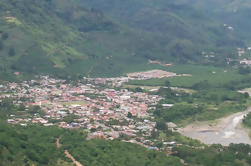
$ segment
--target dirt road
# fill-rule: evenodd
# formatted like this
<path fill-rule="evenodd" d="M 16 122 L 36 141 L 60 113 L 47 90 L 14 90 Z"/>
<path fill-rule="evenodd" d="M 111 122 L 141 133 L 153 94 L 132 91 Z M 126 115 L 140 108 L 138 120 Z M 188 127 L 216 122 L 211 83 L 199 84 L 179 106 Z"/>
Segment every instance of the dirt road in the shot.
<path fill-rule="evenodd" d="M 77 166 L 84 166 L 74 158 L 68 151 L 69 150 L 65 150 L 64 152 L 66 157 L 72 160 L 73 164 L 75 164 Z M 56 144 L 57 148 L 59 148 L 63 145 L 59 143 L 61 142 L 60 141 L 61 137 L 56 139 Z"/>
<path fill-rule="evenodd" d="M 64 152 L 67 158 L 71 159 L 73 163 L 77 166 L 83 166 L 80 162 L 76 161 L 74 157 L 66 150 Z"/>

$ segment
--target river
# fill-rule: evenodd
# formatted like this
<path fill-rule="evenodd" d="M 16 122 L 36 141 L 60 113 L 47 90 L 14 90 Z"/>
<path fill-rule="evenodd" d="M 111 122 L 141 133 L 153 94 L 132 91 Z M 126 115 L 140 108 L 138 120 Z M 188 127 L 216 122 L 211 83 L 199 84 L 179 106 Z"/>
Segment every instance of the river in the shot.
<path fill-rule="evenodd" d="M 233 114 L 229 116 L 220 119 L 215 122 L 211 123 L 199 122 L 191 124 L 179 130 L 180 133 L 188 137 L 192 138 L 197 139 L 206 144 L 221 144 L 225 146 L 229 145 L 230 143 L 234 143 L 236 144 L 241 143 L 250 144 L 251 146 L 251 140 L 249 137 L 249 133 L 248 129 L 242 127 L 241 124 L 242 120 L 244 116 L 251 112 L 251 107 L 249 107 L 246 111 Z"/>

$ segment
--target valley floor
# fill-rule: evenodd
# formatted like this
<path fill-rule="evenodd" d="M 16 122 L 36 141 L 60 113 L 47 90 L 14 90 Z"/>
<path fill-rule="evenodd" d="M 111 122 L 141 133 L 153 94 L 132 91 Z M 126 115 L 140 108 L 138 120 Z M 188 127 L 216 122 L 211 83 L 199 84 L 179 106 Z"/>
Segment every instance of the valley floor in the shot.
<path fill-rule="evenodd" d="M 180 130 L 180 133 L 184 134 L 186 136 L 196 139 L 198 139 L 204 143 L 209 144 L 215 144 L 230 145 L 228 144 L 233 143 L 237 144 L 240 143 L 251 144 L 251 141 L 249 137 L 249 133 L 248 129 L 242 127 L 241 124 L 242 120 L 244 116 L 251 112 L 251 107 L 249 107 L 246 111 L 242 112 L 239 112 L 226 117 L 220 119 L 215 122 L 200 122 L 192 124 L 191 124 Z"/>

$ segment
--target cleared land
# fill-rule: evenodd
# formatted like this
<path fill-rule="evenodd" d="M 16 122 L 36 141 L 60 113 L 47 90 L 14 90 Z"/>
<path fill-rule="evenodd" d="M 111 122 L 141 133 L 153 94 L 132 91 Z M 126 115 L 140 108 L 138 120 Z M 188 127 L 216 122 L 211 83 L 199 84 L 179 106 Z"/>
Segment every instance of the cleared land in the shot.
<path fill-rule="evenodd" d="M 145 79 L 160 78 L 165 78 L 177 76 L 177 74 L 172 72 L 168 72 L 163 70 L 149 70 L 151 71 L 141 72 L 136 72 L 127 74 L 128 77 L 130 78 L 141 79 Z"/>
<path fill-rule="evenodd" d="M 186 88 L 190 88 L 195 84 L 199 82 L 207 80 L 209 84 L 214 85 L 212 86 L 220 85 L 236 80 L 244 79 L 247 76 L 239 74 L 237 69 L 231 68 L 222 68 L 210 66 L 190 65 L 176 65 L 166 68 L 169 72 L 173 72 L 179 74 L 188 74 L 191 76 L 187 77 L 179 77 L 159 78 L 155 78 L 147 80 L 134 80 L 127 83 L 133 85 L 155 86 L 165 86 L 165 82 L 168 80 L 171 84 L 171 86 L 174 86 Z"/>

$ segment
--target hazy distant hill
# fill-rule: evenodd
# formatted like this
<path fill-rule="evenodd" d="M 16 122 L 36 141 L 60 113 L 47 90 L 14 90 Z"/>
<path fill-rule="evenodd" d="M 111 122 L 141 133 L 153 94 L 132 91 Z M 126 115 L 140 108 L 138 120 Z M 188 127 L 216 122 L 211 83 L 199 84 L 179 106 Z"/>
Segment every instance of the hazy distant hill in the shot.
<path fill-rule="evenodd" d="M 222 22 L 208 14 L 205 10 L 193 5 L 193 2 L 189 3 L 187 1 L 179 0 L 175 1 L 171 0 L 125 0 L 78 0 L 87 5 L 101 10 L 115 20 L 127 25 L 144 33 L 149 33 L 157 39 L 157 41 L 162 41 L 167 51 L 166 55 L 187 61 L 193 61 L 197 59 L 203 49 L 207 50 L 207 49 L 216 51 L 217 49 L 221 49 L 227 46 L 234 46 L 243 44 L 237 37 L 233 37 L 232 32 L 226 30 L 223 26 Z"/>
<path fill-rule="evenodd" d="M 233 27 L 234 29 L 233 34 L 234 36 L 240 38 L 243 42 L 244 40 L 247 44 L 251 44 L 251 32 L 250 34 L 251 24 L 250 20 L 251 14 L 251 0 L 209 0 L 205 1 L 197 0 L 177 0 L 180 4 L 193 6 L 195 8 L 203 10 L 206 13 L 212 18 L 219 21 L 223 24 L 227 24 Z"/>
<path fill-rule="evenodd" d="M 128 0 L 45 0 L 1 0 L 0 5 L 0 77 L 5 78 L 12 76 L 14 72 L 18 72 L 31 74 L 50 73 L 60 76 L 72 75 L 111 76 L 122 74 L 126 72 L 144 68 L 150 58 L 168 62 L 186 63 L 193 62 L 203 62 L 201 51 L 206 50 L 219 52 L 221 56 L 216 62 L 220 62 L 227 56 L 231 55 L 232 49 L 242 44 L 239 39 L 234 38 L 231 32 L 225 30 L 219 22 L 212 19 L 202 12 L 186 4 L 176 4 L 171 1 L 157 0 L 140 0 L 136 1 Z"/>

